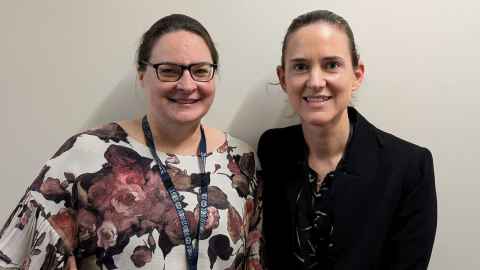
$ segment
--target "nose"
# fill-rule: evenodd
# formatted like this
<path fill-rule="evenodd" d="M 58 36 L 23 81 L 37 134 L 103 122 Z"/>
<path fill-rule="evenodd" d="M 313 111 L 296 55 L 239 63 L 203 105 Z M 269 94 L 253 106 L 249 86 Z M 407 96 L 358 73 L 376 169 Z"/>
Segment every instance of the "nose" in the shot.
<path fill-rule="evenodd" d="M 326 77 L 324 73 L 320 68 L 316 67 L 315 67 L 310 70 L 309 75 L 306 86 L 314 90 L 318 90 L 323 89 L 326 85 Z"/>
<path fill-rule="evenodd" d="M 188 69 L 185 69 L 179 80 L 177 82 L 177 89 L 188 92 L 191 92 L 195 90 L 197 86 L 196 82 L 195 82 L 191 76 L 190 71 L 189 73 Z"/>

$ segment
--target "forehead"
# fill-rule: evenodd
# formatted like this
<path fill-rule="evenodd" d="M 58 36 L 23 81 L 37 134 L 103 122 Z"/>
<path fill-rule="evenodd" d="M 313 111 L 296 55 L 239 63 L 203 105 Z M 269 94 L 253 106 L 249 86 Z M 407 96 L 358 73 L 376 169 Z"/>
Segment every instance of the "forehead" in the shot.
<path fill-rule="evenodd" d="M 196 62 L 211 62 L 212 60 L 209 48 L 203 38 L 196 34 L 191 32 L 181 30 L 165 34 L 158 39 L 152 48 L 150 61 L 154 63 L 161 62 L 173 62 L 181 64 L 188 64 Z"/>
<path fill-rule="evenodd" d="M 345 32 L 338 26 L 323 22 L 320 22 L 301 27 L 289 36 L 286 51 L 286 60 L 293 58 L 303 57 L 306 58 L 316 56 L 322 57 L 323 56 L 335 56 L 345 58 L 350 58 L 349 40 Z"/>

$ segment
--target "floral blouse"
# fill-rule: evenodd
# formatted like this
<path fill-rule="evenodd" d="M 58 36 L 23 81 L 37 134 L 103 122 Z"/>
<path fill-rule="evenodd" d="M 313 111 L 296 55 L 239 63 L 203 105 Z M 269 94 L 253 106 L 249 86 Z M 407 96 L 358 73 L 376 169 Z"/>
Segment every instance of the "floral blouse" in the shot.
<path fill-rule="evenodd" d="M 0 233 L 0 268 L 41 269 L 63 269 L 69 257 L 74 256 L 78 269 L 187 269 L 183 235 L 175 209 L 160 177 L 158 165 L 154 161 L 147 146 L 130 137 L 118 124 L 112 123 L 101 128 L 80 133 L 68 139 L 45 165 L 7 221 Z M 211 173 L 211 180 L 208 189 L 208 218 L 199 245 L 198 269 L 261 269 L 259 258 L 261 215 L 261 184 L 257 176 L 258 163 L 252 150 L 247 144 L 227 134 L 225 143 L 207 156 L 206 171 Z M 180 193 L 192 233 L 196 235 L 199 213 L 199 169 L 197 156 L 176 155 L 158 152 L 159 157 L 165 164 L 176 188 Z"/>

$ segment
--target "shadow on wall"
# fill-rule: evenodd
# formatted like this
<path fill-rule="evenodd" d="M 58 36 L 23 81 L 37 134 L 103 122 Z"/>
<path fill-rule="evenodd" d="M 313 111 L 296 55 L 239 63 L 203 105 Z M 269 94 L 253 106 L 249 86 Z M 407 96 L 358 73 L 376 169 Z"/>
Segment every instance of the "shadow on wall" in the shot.
<path fill-rule="evenodd" d="M 299 123 L 299 121 L 288 103 L 287 97 L 279 85 L 272 84 L 270 80 L 264 80 L 258 83 L 258 86 L 247 91 L 249 93 L 235 114 L 228 129 L 233 136 L 240 138 L 251 145 L 256 149 L 259 137 L 265 130 L 278 127 L 283 127 Z"/>
<path fill-rule="evenodd" d="M 285 94 L 278 85 L 272 85 L 267 78 L 258 83 L 256 87 L 247 91 L 248 93 L 237 111 L 234 115 L 228 127 L 229 132 L 234 136 L 240 138 L 256 148 L 260 135 L 267 129 L 278 127 L 282 127 L 298 123 L 298 120 L 289 105 Z M 90 129 L 114 121 L 129 119 L 138 118 L 146 113 L 146 100 L 142 90 L 136 83 L 136 77 L 133 75 L 128 75 L 122 79 L 112 91 L 105 97 L 83 125 L 81 130 Z"/>
<path fill-rule="evenodd" d="M 143 93 L 143 89 L 137 86 L 136 78 L 134 74 L 129 74 L 122 79 L 104 99 L 100 104 L 93 112 L 83 126 L 81 130 L 85 130 L 115 121 L 127 119 L 139 118 L 146 113 L 146 100 Z"/>

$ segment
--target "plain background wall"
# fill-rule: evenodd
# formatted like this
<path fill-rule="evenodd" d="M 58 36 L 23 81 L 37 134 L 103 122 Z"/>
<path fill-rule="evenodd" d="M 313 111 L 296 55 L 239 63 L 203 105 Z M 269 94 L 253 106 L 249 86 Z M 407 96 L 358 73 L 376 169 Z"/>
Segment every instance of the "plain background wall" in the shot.
<path fill-rule="evenodd" d="M 216 42 L 220 53 L 220 71 L 218 75 L 216 101 L 205 121 L 209 124 L 228 131 L 254 145 L 260 133 L 265 129 L 293 122 L 282 90 L 268 83 L 275 82 L 275 67 L 279 62 L 282 37 L 290 21 L 299 14 L 315 9 L 330 9 L 345 17 L 350 23 L 355 33 L 361 57 L 366 63 L 366 80 L 355 98 L 356 107 L 372 122 L 382 129 L 429 148 L 434 156 L 439 208 L 439 224 L 430 269 L 480 269 L 477 244 L 480 240 L 478 157 L 480 153 L 479 103 L 480 25 L 478 1 L 405 0 L 401 1 L 280 1 L 276 0 L 252 1 L 103 1 L 91 0 L 77 1 L 49 0 L 39 1 L 1 0 L 0 6 L 0 107 L 3 120 L 0 141 L 1 160 L 0 221 L 4 221 L 43 164 L 69 136 L 83 129 L 120 119 L 143 115 L 145 98 L 135 79 L 134 57 L 140 36 L 158 18 L 173 13 L 186 13 L 204 23 Z"/>

